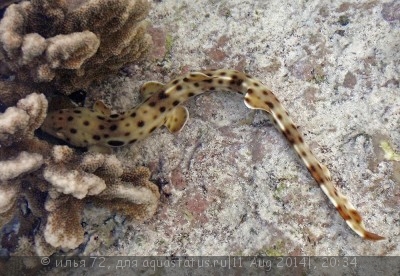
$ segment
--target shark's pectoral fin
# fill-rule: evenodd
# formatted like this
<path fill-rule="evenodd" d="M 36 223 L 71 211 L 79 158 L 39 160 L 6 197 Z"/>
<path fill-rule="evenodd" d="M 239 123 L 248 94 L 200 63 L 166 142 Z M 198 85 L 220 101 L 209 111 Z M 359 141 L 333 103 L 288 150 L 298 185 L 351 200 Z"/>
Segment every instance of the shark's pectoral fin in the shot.
<path fill-rule="evenodd" d="M 108 116 L 112 113 L 111 112 L 110 108 L 109 108 L 105 105 L 103 101 L 99 100 L 98 100 L 94 103 L 93 108 L 94 110 L 103 114 L 104 115 Z"/>
<path fill-rule="evenodd" d="M 147 99 L 148 98 L 154 94 L 162 90 L 164 86 L 164 84 L 159 82 L 151 81 L 150 81 L 143 84 L 140 89 L 140 93 L 143 99 Z"/>
<path fill-rule="evenodd" d="M 166 118 L 164 125 L 168 128 L 171 133 L 174 133 L 180 131 L 184 126 L 189 117 L 189 113 L 186 107 L 180 106 L 178 106 L 171 111 Z"/>

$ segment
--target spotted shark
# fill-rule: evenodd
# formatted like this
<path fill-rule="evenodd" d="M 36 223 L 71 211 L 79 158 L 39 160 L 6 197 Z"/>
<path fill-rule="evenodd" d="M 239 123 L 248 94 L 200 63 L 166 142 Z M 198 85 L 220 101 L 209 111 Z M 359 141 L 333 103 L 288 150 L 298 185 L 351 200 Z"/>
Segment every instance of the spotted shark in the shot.
<path fill-rule="evenodd" d="M 343 194 L 334 185 L 329 171 L 326 166 L 320 163 L 308 147 L 300 133 L 285 109 L 273 93 L 258 80 L 242 72 L 226 69 L 219 70 L 208 70 L 188 73 L 165 84 L 157 82 L 147 82 L 139 89 L 144 101 L 133 109 L 122 113 L 113 113 L 102 101 L 97 101 L 92 108 L 79 107 L 54 111 L 49 113 L 42 126 L 42 130 L 75 146 L 93 148 L 98 150 L 105 147 L 118 147 L 131 144 L 144 138 L 161 126 L 165 126 L 173 133 L 177 132 L 183 128 L 189 117 L 188 110 L 180 104 L 191 98 L 207 91 L 234 91 L 244 95 L 244 104 L 251 109 L 257 109 L 265 111 L 273 123 L 292 146 L 304 163 L 310 173 L 350 228 L 365 240 L 380 240 L 385 238 L 366 230 L 360 214 Z"/>

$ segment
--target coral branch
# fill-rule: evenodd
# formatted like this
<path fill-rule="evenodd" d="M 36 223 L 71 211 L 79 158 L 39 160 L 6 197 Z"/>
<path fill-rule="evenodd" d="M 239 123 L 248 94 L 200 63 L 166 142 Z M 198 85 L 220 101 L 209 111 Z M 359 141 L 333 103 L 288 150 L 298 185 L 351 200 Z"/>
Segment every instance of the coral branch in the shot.
<path fill-rule="evenodd" d="M 139 61 L 148 51 L 151 44 L 151 37 L 145 32 L 146 26 L 142 20 L 148 15 L 149 2 L 145 0 L 99 0 L 65 1 L 37 0 L 10 5 L 7 9 L 0 23 L 0 58 L 15 74 L 18 82 L 27 83 L 36 83 L 38 89 L 44 92 L 50 89 L 56 89 L 66 94 L 88 87 L 94 80 L 98 80 L 116 71 L 126 64 Z"/>
<path fill-rule="evenodd" d="M 138 220 L 145 220 L 150 218 L 155 213 L 160 195 L 157 186 L 148 180 L 150 176 L 150 171 L 144 167 L 140 167 L 132 170 L 128 170 L 122 175 L 120 183 L 115 183 L 108 188 L 96 198 L 96 202 L 102 206 L 106 206 L 118 212 Z"/>
<path fill-rule="evenodd" d="M 7 180 L 15 178 L 24 173 L 30 172 L 38 169 L 43 163 L 43 159 L 42 155 L 35 153 L 30 153 L 23 151 L 15 158 L 11 160 L 5 161 L 0 161 L 0 180 Z"/>
<path fill-rule="evenodd" d="M 3 144 L 7 145 L 11 144 L 19 139 L 24 138 L 33 137 L 33 131 L 41 126 L 46 115 L 47 105 L 47 101 L 43 94 L 39 94 L 33 93 L 22 99 L 17 103 L 17 107 L 10 107 L 2 114 L 0 114 L 0 140 Z"/>
<path fill-rule="evenodd" d="M 84 202 L 68 196 L 62 195 L 55 198 L 49 198 L 46 203 L 46 210 L 50 212 L 44 231 L 44 237 L 47 243 L 54 247 L 60 247 L 66 249 L 73 249 L 79 246 L 83 242 L 84 232 L 81 226 L 82 212 L 84 206 Z"/>
<path fill-rule="evenodd" d="M 70 194 L 79 199 L 86 197 L 86 195 L 96 195 L 105 189 L 106 185 L 104 180 L 92 174 L 76 171 L 78 170 L 69 170 L 54 166 L 55 167 L 46 167 L 43 174 L 44 178 L 55 187 L 57 191 L 66 194 Z"/>

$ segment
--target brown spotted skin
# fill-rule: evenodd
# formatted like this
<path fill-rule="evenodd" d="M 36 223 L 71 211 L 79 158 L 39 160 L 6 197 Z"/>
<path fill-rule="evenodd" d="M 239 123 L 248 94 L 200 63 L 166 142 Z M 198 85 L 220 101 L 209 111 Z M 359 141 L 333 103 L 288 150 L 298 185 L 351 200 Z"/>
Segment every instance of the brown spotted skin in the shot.
<path fill-rule="evenodd" d="M 329 170 L 318 161 L 304 141 L 301 135 L 286 111 L 274 94 L 259 81 L 241 72 L 233 70 L 223 69 L 219 70 L 210 70 L 190 73 L 175 79 L 164 85 L 156 83 L 144 84 L 141 89 L 143 95 L 148 95 L 147 99 L 135 108 L 123 114 L 104 115 L 98 111 L 85 108 L 78 108 L 56 111 L 49 114 L 41 129 L 64 140 L 75 146 L 90 146 L 94 145 L 114 147 L 133 143 L 144 138 L 160 126 L 165 125 L 173 132 L 180 130 L 183 126 L 187 118 L 187 112 L 185 108 L 178 109 L 179 105 L 192 97 L 208 91 L 221 90 L 238 92 L 245 95 L 245 105 L 252 109 L 260 109 L 266 111 L 275 125 L 286 138 L 303 161 L 312 176 L 317 182 L 349 226 L 359 235 L 365 239 L 372 240 L 380 240 L 384 238 L 366 230 L 360 215 L 346 197 L 337 190 L 333 184 Z"/>

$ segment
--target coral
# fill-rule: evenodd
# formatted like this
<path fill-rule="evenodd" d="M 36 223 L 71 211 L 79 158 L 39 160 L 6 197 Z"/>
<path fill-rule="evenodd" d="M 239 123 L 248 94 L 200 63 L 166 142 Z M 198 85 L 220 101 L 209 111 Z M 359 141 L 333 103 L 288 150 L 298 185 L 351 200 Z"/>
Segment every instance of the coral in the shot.
<path fill-rule="evenodd" d="M 146 25 L 143 20 L 147 16 L 149 8 L 149 2 L 145 0 L 91 0 L 69 1 L 32 0 L 10 5 L 7 9 L 0 23 L 0 59 L 6 67 L 15 74 L 17 84 L 27 84 L 29 88 L 35 83 L 35 88 L 42 92 L 58 90 L 66 94 L 87 87 L 95 80 L 99 80 L 127 64 L 140 60 L 150 48 L 151 38 L 146 32 Z M 7 101 L 11 104 L 16 98 Z"/>
<path fill-rule="evenodd" d="M 45 205 L 46 210 L 50 212 L 44 234 L 45 240 L 54 247 L 60 247 L 70 249 L 76 248 L 83 240 L 83 230 L 80 224 L 83 205 L 85 201 L 81 199 L 92 201 L 103 207 L 107 207 L 130 217 L 140 220 L 148 219 L 155 213 L 160 195 L 157 186 L 148 180 L 150 174 L 148 169 L 143 167 L 132 170 L 123 167 L 120 161 L 113 155 L 105 155 L 98 153 L 87 153 L 83 155 L 76 155 L 68 146 L 54 146 L 52 153 L 53 164 L 43 169 L 43 176 L 52 186 L 51 191 Z M 65 196 L 69 194 L 73 196 Z"/>
<path fill-rule="evenodd" d="M 0 180 L 6 180 L 15 178 L 20 175 L 24 173 L 36 170 L 43 164 L 43 157 L 39 154 L 22 151 L 17 157 L 11 160 L 3 161 L 0 162 Z"/>
<path fill-rule="evenodd" d="M 96 197 L 95 201 L 102 206 L 105 206 L 117 212 L 138 220 L 145 220 L 150 218 L 155 213 L 160 195 L 158 187 L 148 180 L 150 176 L 150 172 L 148 168 L 140 167 L 132 170 L 128 170 L 121 175 L 121 182 L 118 183 L 114 182 L 113 185 L 109 185 L 106 190 L 97 197 Z"/>
<path fill-rule="evenodd" d="M 33 137 L 33 133 L 43 122 L 46 115 L 47 105 L 47 101 L 43 94 L 38 94 L 34 93 L 18 101 L 17 107 L 10 107 L 2 114 L 0 114 L 0 140 L 3 145 L 9 145 L 22 139 L 31 138 Z"/>
<path fill-rule="evenodd" d="M 44 161 L 43 157 L 40 153 L 26 151 L 24 148 L 15 149 L 14 144 L 24 139 L 31 148 L 35 148 L 31 141 L 34 141 L 33 134 L 34 130 L 40 126 L 44 119 L 47 106 L 47 101 L 43 95 L 34 93 L 29 95 L 25 98 L 18 101 L 17 106 L 8 108 L 3 114 L 0 114 L 0 140 L 1 144 L 0 151 L 0 175 L 1 205 L 0 212 L 2 216 L 0 225 L 4 225 L 12 218 L 14 203 L 20 190 L 20 182 L 15 183 L 11 183 L 10 180 L 23 176 L 28 173 L 37 170 L 43 165 Z"/>
<path fill-rule="evenodd" d="M 82 212 L 84 205 L 84 201 L 75 198 L 70 196 L 62 195 L 55 193 L 50 193 L 50 197 L 46 202 L 45 207 L 49 214 L 44 231 L 44 237 L 47 243 L 56 248 L 61 247 L 64 249 L 75 249 L 83 242 L 84 232 L 83 228 L 81 226 Z"/>
<path fill-rule="evenodd" d="M 150 218 L 156 210 L 160 195 L 157 186 L 149 181 L 149 171 L 144 168 L 125 168 L 115 156 L 96 153 L 83 153 L 65 146 L 54 146 L 39 138 L 41 134 L 36 131 L 42 124 L 47 114 L 48 104 L 47 98 L 52 98 L 56 91 L 68 95 L 77 90 L 84 89 L 125 65 L 142 59 L 151 46 L 151 38 L 146 32 L 146 24 L 144 20 L 151 4 L 146 0 L 77 0 L 73 1 L 57 0 L 32 0 L 28 1 L 8 1 L 0 4 L 2 8 L 8 6 L 0 23 L 0 107 L 4 108 L 0 114 L 0 226 L 19 224 L 7 228 L 12 230 L 0 233 L 0 240 L 11 240 L 7 246 L 12 255 L 51 255 L 59 249 L 68 250 L 77 248 L 84 240 L 84 230 L 81 224 L 83 210 L 88 202 L 116 211 L 120 211 L 127 216 L 141 220 Z M 2 238 L 8 234 L 15 238 Z"/>
<path fill-rule="evenodd" d="M 72 150 L 66 146 L 54 146 L 53 151 L 53 156 L 54 164 L 48 166 L 44 169 L 43 174 L 44 179 L 51 183 L 58 193 L 70 194 L 80 200 L 88 195 L 96 195 L 103 191 L 106 188 L 105 181 L 99 177 L 93 174 L 87 172 L 66 167 L 63 163 L 72 157 Z M 66 158 L 62 158 L 63 154 L 60 152 L 64 152 L 64 156 L 68 156 Z"/>
<path fill-rule="evenodd" d="M 9 107 L 0 116 L 0 227 L 17 220 L 24 225 L 21 235 L 25 238 L 16 241 L 13 255 L 26 254 L 50 255 L 59 249 L 68 250 L 77 248 L 84 240 L 84 230 L 81 224 L 82 218 L 82 211 L 87 202 L 94 202 L 101 207 L 106 207 L 130 217 L 141 220 L 148 219 L 155 213 L 160 195 L 157 186 L 148 180 L 150 175 L 149 170 L 145 168 L 139 168 L 133 169 L 124 167 L 115 156 L 89 152 L 83 154 L 67 146 L 56 145 L 52 146 L 46 142 L 35 137 L 35 131 L 43 122 L 47 107 L 47 101 L 43 94 L 32 93 L 17 102 L 15 106 Z M 20 221 L 25 219 L 30 220 L 32 230 L 26 230 L 27 226 Z M 30 211 L 23 211 L 22 202 L 27 202 L 27 207 Z M 26 251 L 28 241 L 35 248 Z M 39 220 L 39 226 L 33 226 Z"/>

